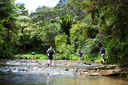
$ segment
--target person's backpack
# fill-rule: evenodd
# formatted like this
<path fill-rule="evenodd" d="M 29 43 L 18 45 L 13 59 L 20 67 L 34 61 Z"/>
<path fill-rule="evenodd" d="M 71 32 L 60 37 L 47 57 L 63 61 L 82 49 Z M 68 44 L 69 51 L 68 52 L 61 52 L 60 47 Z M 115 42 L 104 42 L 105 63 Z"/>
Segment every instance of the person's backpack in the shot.
<path fill-rule="evenodd" d="M 78 53 L 82 55 L 83 52 L 82 51 L 78 51 L 80 52 Z"/>
<path fill-rule="evenodd" d="M 49 55 L 52 55 L 54 53 L 53 50 L 54 49 L 49 49 L 48 51 Z"/>

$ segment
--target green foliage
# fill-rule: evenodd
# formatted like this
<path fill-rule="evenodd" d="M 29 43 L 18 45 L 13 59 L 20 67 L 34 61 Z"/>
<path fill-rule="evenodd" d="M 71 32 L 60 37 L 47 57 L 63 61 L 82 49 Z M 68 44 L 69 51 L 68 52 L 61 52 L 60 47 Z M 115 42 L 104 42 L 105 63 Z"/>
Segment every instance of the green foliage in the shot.
<path fill-rule="evenodd" d="M 18 14 L 21 15 L 26 16 L 30 16 L 28 14 L 28 10 L 26 10 L 25 5 L 24 3 L 20 4 L 22 3 L 17 3 L 16 5 Z"/>
<path fill-rule="evenodd" d="M 17 49 L 14 49 L 14 47 L 13 43 L 8 43 L 4 42 L 6 43 L 1 43 L 0 46 L 0 51 L 1 49 L 0 54 L 1 58 L 9 58 L 13 57 L 13 53 L 14 55 L 17 51 Z"/>
<path fill-rule="evenodd" d="M 0 13 L 0 20 L 5 18 L 5 19 L 16 12 L 14 10 L 15 8 L 14 0 L 8 0 L 4 1 L 2 0 L 0 6 L 0 10 L 1 8 Z"/>
<path fill-rule="evenodd" d="M 57 35 L 55 38 L 56 51 L 60 53 L 62 55 L 60 55 L 62 59 L 67 59 L 68 55 L 72 53 L 73 53 L 73 48 L 74 50 L 73 46 L 72 46 L 68 44 L 66 44 L 67 42 L 67 35 L 63 34 L 64 35 Z"/>
<path fill-rule="evenodd" d="M 69 55 L 68 55 L 67 59 L 72 60 L 78 60 L 79 58 L 79 56 L 76 56 L 72 54 L 71 54 Z"/>
<path fill-rule="evenodd" d="M 108 0 L 104 0 L 104 2 L 103 2 L 100 0 L 89 0 L 85 2 L 84 2 L 82 6 L 83 9 L 87 8 L 87 14 L 91 14 L 91 22 L 99 27 L 99 37 L 97 37 L 97 38 L 104 47 L 105 45 L 108 49 L 108 58 L 109 62 L 114 63 L 118 63 L 125 59 L 126 59 L 127 54 L 126 53 L 127 49 L 123 47 L 128 45 L 126 41 L 127 39 L 127 28 L 128 26 L 126 25 L 128 13 L 126 13 L 127 9 L 127 6 L 126 6 L 128 2 L 127 0 L 119 1 L 121 0 L 113 1 L 115 0 L 110 1 Z"/>
<path fill-rule="evenodd" d="M 86 60 L 90 61 L 101 62 L 101 57 L 97 54 L 99 54 L 100 48 L 101 46 L 105 46 L 105 48 L 107 51 L 107 55 L 105 58 L 107 63 L 118 63 L 127 62 L 128 50 L 128 23 L 127 25 L 128 17 L 128 5 L 127 7 L 128 1 L 126 0 L 67 0 L 65 4 L 60 1 L 55 7 L 47 7 L 43 6 L 36 9 L 36 12 L 31 13 L 29 17 L 28 12 L 25 8 L 24 4 L 16 4 L 15 6 L 14 0 L 4 0 L 6 1 L 1 1 L 0 8 L 0 58 L 13 57 L 17 53 L 16 58 L 39 59 L 47 59 L 47 56 L 36 53 L 43 53 L 45 54 L 47 49 L 51 46 L 54 48 L 57 54 L 54 57 L 54 59 L 71 59 L 75 60 L 79 59 L 78 54 L 78 49 L 81 49 L 83 51 L 82 60 Z M 30 54 L 24 54 L 29 52 Z M 23 54 L 25 55 L 21 55 L 19 54 Z M 34 53 L 31 54 L 33 51 Z"/>
<path fill-rule="evenodd" d="M 59 2 L 55 8 L 59 10 L 57 10 L 58 14 L 63 16 L 67 14 L 71 16 L 73 20 L 77 15 L 77 19 L 79 17 L 78 21 L 79 20 L 83 18 L 84 16 L 85 18 L 85 15 L 83 11 L 85 11 L 81 9 L 81 5 L 79 3 L 83 1 L 84 0 L 66 0 L 66 3 L 64 3 L 60 0 L 60 4 Z"/>
<path fill-rule="evenodd" d="M 60 22 L 61 28 L 65 33 L 65 34 L 70 35 L 69 30 L 71 29 L 72 21 L 70 17 L 71 16 L 66 15 L 64 16 L 60 16 L 60 20 L 58 19 L 59 24 Z"/>
<path fill-rule="evenodd" d="M 35 23 L 36 22 L 43 21 L 43 24 L 47 23 L 50 19 L 53 19 L 59 16 L 58 15 L 56 12 L 57 10 L 55 8 L 51 8 L 44 6 L 40 7 L 38 7 L 36 11 L 36 12 L 31 13 L 30 17 L 31 16 L 32 17 L 32 21 Z"/>
<path fill-rule="evenodd" d="M 18 30 L 16 26 L 15 25 L 15 20 L 14 18 L 17 13 L 15 11 L 16 8 L 15 7 L 14 0 L 7 0 L 5 1 L 1 1 L 0 4 L 1 2 L 0 7 L 0 41 L 1 39 L 0 46 L 0 50 L 1 50 L 0 54 L 0 58 L 7 58 L 5 57 L 9 58 L 13 56 L 13 54 L 17 52 L 17 49 L 13 49 L 15 48 L 15 41 L 13 41 L 13 40 L 15 36 L 16 35 L 17 35 Z"/>
<path fill-rule="evenodd" d="M 71 44 L 75 47 L 75 51 L 74 49 L 75 53 L 77 49 L 85 47 L 84 48 L 88 47 L 87 46 L 86 44 L 92 45 L 91 44 L 92 42 L 90 38 L 92 38 L 96 36 L 97 31 L 97 27 L 89 24 L 86 22 L 87 23 L 78 21 L 76 24 L 72 25 L 72 27 L 70 31 L 71 37 L 70 36 Z M 95 44 L 96 45 L 94 41 L 94 46 L 93 44 L 94 48 L 96 47 Z M 86 42 L 89 41 L 91 42 Z"/>
<path fill-rule="evenodd" d="M 59 31 L 57 28 L 58 26 L 58 24 L 54 23 L 49 23 L 47 24 L 41 28 L 42 27 L 38 28 L 36 29 L 38 30 L 36 30 L 38 34 L 35 36 L 39 37 L 37 38 L 41 40 L 42 49 L 39 49 L 42 50 L 43 53 L 46 53 L 47 49 L 51 46 L 53 46 L 54 49 L 55 45 L 55 37 Z"/>
<path fill-rule="evenodd" d="M 86 26 L 86 23 L 85 23 L 78 21 L 77 23 L 72 25 L 72 27 L 70 31 L 70 36 L 71 34 L 70 39 L 72 46 L 74 46 L 75 50 L 74 48 L 75 53 L 77 48 L 81 48 L 85 43 L 85 41 L 87 37 L 85 37 L 84 30 Z"/>
<path fill-rule="evenodd" d="M 60 48 L 60 45 L 68 43 L 67 42 L 67 35 L 63 34 L 64 35 L 59 35 L 55 36 L 55 38 L 56 50 L 59 46 Z"/>
<path fill-rule="evenodd" d="M 32 55 L 35 55 L 35 52 L 31 52 Z"/>
<path fill-rule="evenodd" d="M 36 55 L 30 54 L 17 54 L 17 56 L 16 54 L 14 58 L 21 59 L 47 59 L 47 56 L 43 54 L 34 54 Z"/>

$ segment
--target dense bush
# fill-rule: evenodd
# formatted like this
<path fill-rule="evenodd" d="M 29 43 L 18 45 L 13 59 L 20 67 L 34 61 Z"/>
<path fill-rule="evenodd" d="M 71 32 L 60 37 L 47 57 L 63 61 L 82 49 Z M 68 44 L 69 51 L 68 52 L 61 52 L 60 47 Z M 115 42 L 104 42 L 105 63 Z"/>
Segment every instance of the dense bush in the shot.
<path fill-rule="evenodd" d="M 67 3 L 58 3 L 57 6 L 51 8 L 49 7 L 45 7 L 45 6 L 37 8 L 37 10 L 29 15 L 23 4 L 15 5 L 14 1 L 9 0 L 3 1 L 2 1 L 0 5 L 0 13 L 1 11 L 0 18 L 0 58 L 7 58 L 14 57 L 15 54 L 17 58 L 19 56 L 22 58 L 48 59 L 45 57 L 41 57 L 43 56 L 38 54 L 38 53 L 42 54 L 46 54 L 47 49 L 51 46 L 53 46 L 53 48 L 56 52 L 57 53 L 54 57 L 54 59 L 71 59 L 75 60 L 79 59 L 78 54 L 78 50 L 80 49 L 83 51 L 82 60 L 86 60 L 90 61 L 101 62 L 101 58 L 99 54 L 100 49 L 103 45 L 107 51 L 107 54 L 105 58 L 106 59 L 106 63 L 118 63 L 127 62 L 128 58 L 128 23 L 127 25 L 128 17 L 128 12 L 127 14 L 128 8 L 128 1 L 126 0 L 103 0 L 105 1 L 99 0 L 68 0 Z M 25 53 L 31 54 L 31 52 L 35 52 L 35 55 L 24 55 Z M 22 9 L 22 10 L 24 12 L 18 11 Z"/>

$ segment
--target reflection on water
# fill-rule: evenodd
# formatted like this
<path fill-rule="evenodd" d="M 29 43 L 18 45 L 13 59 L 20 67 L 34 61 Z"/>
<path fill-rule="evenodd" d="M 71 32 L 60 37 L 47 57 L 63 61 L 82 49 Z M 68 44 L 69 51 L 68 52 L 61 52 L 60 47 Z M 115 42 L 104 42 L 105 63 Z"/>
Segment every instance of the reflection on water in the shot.
<path fill-rule="evenodd" d="M 95 76 L 79 76 L 63 75 L 59 75 L 61 74 L 55 75 L 50 75 L 34 74 L 2 74 L 0 77 L 0 85 L 128 85 L 128 79 L 119 78 L 115 77 Z"/>
<path fill-rule="evenodd" d="M 56 78 L 52 81 L 51 80 L 52 84 L 49 85 L 128 85 L 128 81 L 127 81 L 120 79 L 117 80 L 113 78 L 107 77 L 87 77 L 83 76 L 85 77 L 79 76 L 72 77 L 70 76 L 62 76 L 64 77 L 59 76 Z"/>

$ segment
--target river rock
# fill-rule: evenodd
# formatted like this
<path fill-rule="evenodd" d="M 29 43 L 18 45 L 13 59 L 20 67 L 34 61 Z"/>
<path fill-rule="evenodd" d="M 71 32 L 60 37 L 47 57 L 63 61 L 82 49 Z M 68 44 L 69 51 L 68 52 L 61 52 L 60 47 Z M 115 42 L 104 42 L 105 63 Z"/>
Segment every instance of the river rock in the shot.
<path fill-rule="evenodd" d="M 68 67 L 67 69 L 66 67 L 65 71 L 69 71 Z"/>
<path fill-rule="evenodd" d="M 106 68 L 109 69 L 114 69 L 118 67 L 115 65 L 107 65 Z"/>
<path fill-rule="evenodd" d="M 45 73 L 42 75 L 49 75 L 49 73 Z"/>
<path fill-rule="evenodd" d="M 113 70 L 88 70 L 88 72 L 80 72 L 80 75 L 93 76 L 105 76 L 113 74 Z"/>

